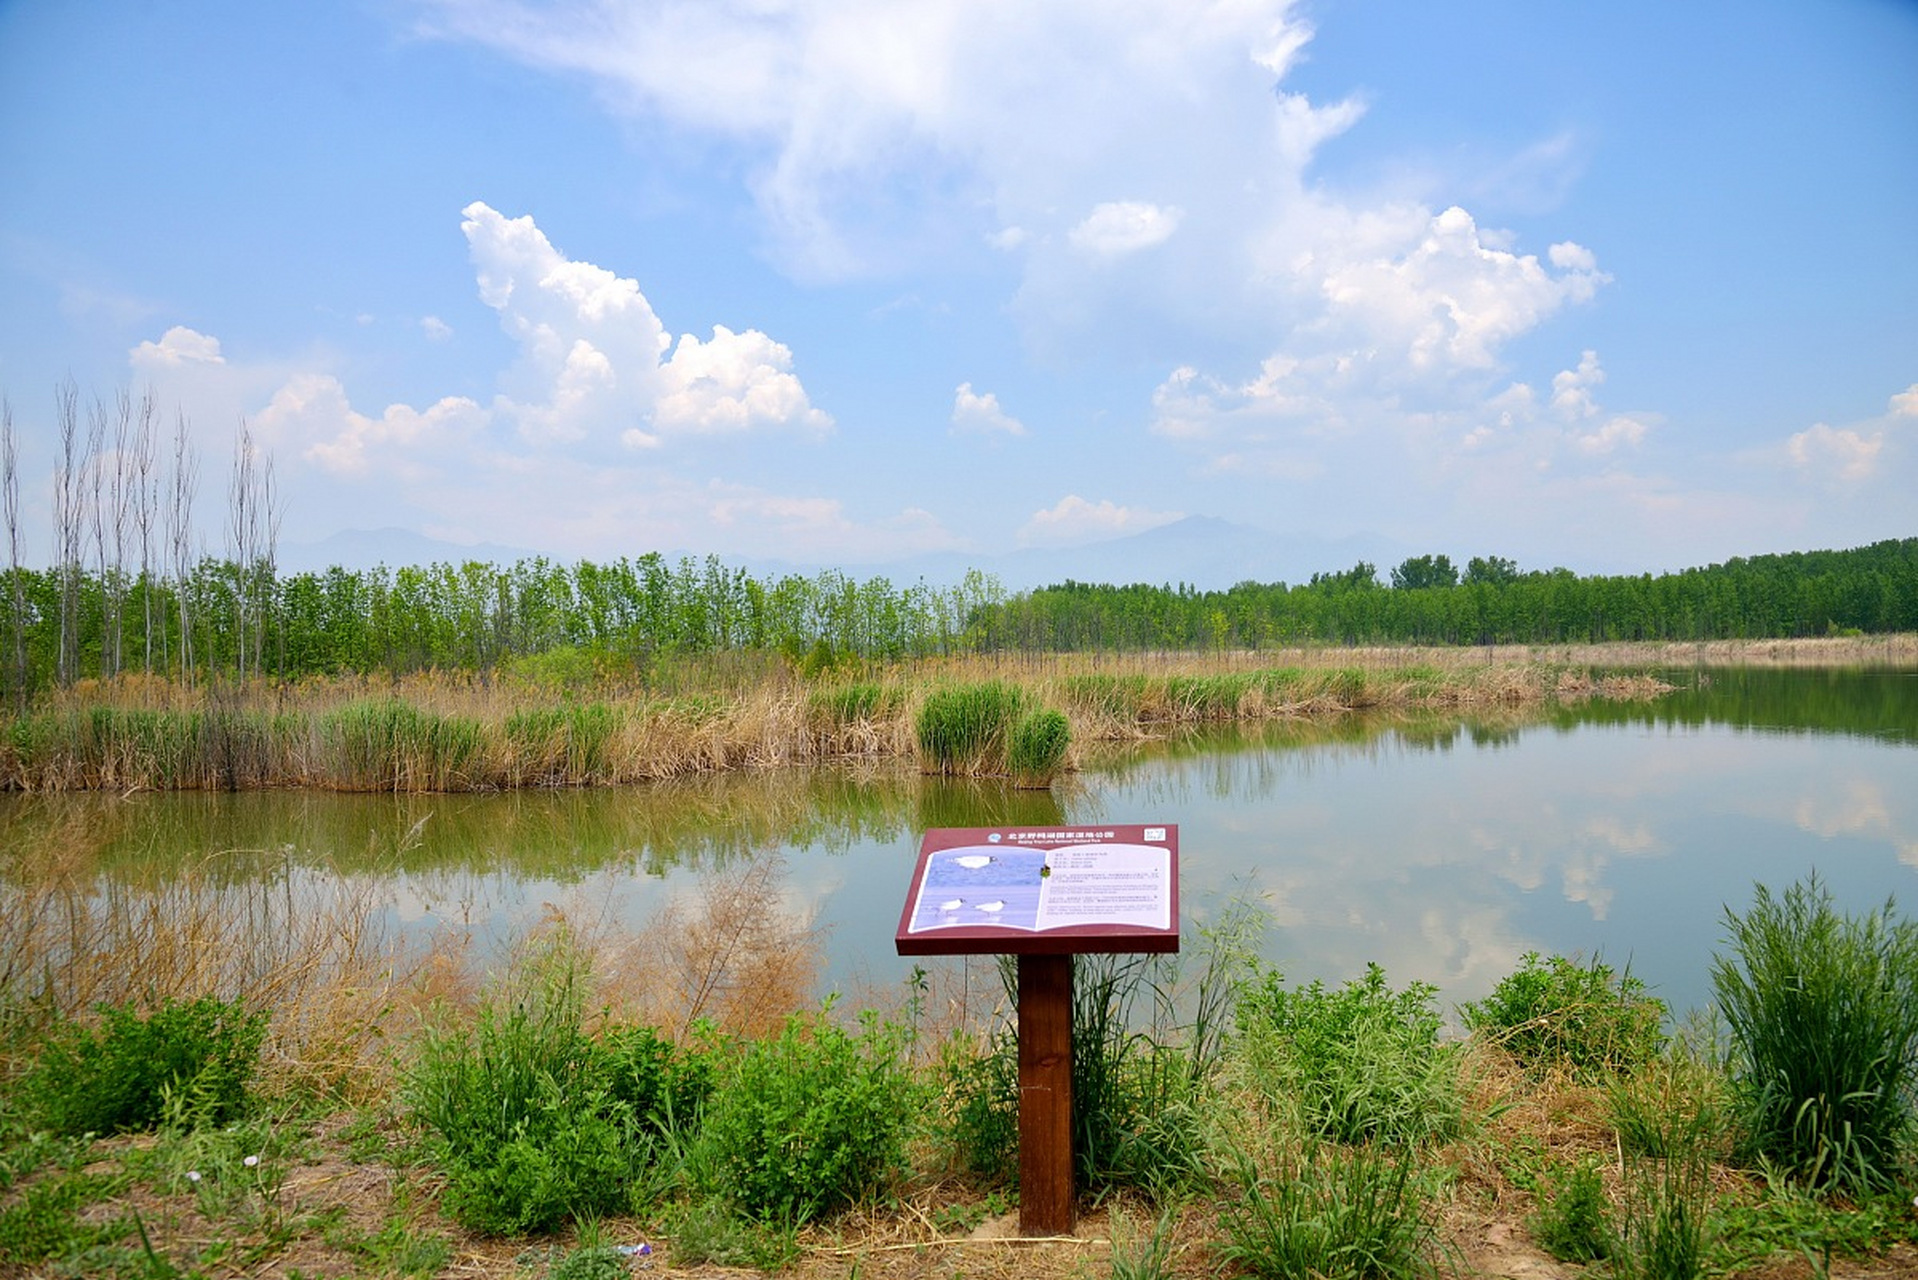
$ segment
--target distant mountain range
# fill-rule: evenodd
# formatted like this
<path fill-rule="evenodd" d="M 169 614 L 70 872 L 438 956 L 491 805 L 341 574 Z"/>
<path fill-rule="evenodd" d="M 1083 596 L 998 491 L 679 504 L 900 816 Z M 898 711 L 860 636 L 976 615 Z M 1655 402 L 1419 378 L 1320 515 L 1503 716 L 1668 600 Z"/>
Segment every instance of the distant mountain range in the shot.
<path fill-rule="evenodd" d="M 947 552 L 883 561 L 829 564 L 721 557 L 761 579 L 793 574 L 812 576 L 830 567 L 857 579 L 882 576 L 899 585 L 922 579 L 934 586 L 952 585 L 975 569 L 993 576 L 1009 591 L 1022 591 L 1071 580 L 1088 583 L 1170 585 L 1186 584 L 1201 590 L 1224 589 L 1242 581 L 1301 583 L 1316 573 L 1348 570 L 1362 560 L 1375 564 L 1383 580 L 1391 567 L 1416 552 L 1375 534 L 1333 539 L 1274 533 L 1212 517 L 1192 516 L 1135 535 L 1072 547 L 1023 549 L 994 556 Z M 532 551 L 492 544 L 457 545 L 401 528 L 345 531 L 312 543 L 282 543 L 277 554 L 281 572 L 318 571 L 335 565 L 354 569 L 475 560 L 506 565 L 535 555 Z M 671 552 L 666 558 L 676 562 L 683 553 Z"/>

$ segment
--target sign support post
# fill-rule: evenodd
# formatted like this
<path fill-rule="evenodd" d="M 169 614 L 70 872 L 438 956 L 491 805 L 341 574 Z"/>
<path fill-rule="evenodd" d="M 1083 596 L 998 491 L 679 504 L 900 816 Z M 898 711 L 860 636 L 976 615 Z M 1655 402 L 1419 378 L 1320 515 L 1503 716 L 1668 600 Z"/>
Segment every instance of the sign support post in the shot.
<path fill-rule="evenodd" d="M 1022 955 L 1018 957 L 1018 1060 L 1020 1159 L 1020 1228 L 1023 1235 L 1058 1236 L 1071 1235 L 1076 1217 L 1072 1120 L 1072 954 L 1056 955 Z"/>
<path fill-rule="evenodd" d="M 1106 828 L 930 829 L 925 834 L 894 942 L 900 955 L 1010 954 L 1017 957 L 1020 1231 L 1027 1237 L 1071 1235 L 1076 1217 L 1072 1084 L 1073 956 L 1089 952 L 1169 953 L 1178 951 L 1177 827 L 1124 825 Z"/>

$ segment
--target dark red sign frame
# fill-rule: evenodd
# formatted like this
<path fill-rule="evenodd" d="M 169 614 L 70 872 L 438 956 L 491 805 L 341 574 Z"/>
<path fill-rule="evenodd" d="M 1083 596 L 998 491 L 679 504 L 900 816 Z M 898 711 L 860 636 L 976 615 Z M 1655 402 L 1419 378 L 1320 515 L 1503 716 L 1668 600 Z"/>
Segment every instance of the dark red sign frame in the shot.
<path fill-rule="evenodd" d="M 932 828 L 925 832 L 897 927 L 894 941 L 899 955 L 953 955 L 974 954 L 1067 955 L 1077 953 L 1175 953 L 1179 946 L 1178 835 L 1174 824 L 1118 824 L 1075 827 Z M 978 924 L 954 925 L 914 933 L 909 930 L 933 853 L 972 846 L 990 849 L 1046 851 L 1103 844 L 1163 847 L 1170 856 L 1170 907 L 1167 927 L 1162 929 L 1132 924 L 1089 924 L 1036 929 Z"/>

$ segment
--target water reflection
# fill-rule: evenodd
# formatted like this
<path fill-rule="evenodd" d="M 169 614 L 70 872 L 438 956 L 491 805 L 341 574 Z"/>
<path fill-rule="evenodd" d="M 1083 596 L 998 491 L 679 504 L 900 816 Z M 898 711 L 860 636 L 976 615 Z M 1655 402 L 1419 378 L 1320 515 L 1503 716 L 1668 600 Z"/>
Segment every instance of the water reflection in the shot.
<path fill-rule="evenodd" d="M 1918 907 L 1918 682 L 1910 673 L 1778 670 L 1714 672 L 1655 705 L 1592 704 L 1539 717 L 1511 714 L 1226 727 L 1088 758 L 1086 771 L 1050 793 L 928 779 L 900 770 L 783 770 L 699 778 L 615 791 L 398 798 L 290 793 L 0 799 L 0 870 L 11 878 L 28 852 L 73 845 L 100 873 L 129 884 L 159 884 L 189 865 L 240 884 L 291 874 L 381 889 L 390 923 L 415 937 L 448 931 L 486 943 L 523 932 L 552 906 L 635 931 L 652 927 L 721 870 L 778 854 L 786 873 L 766 889 L 768 911 L 817 924 L 826 935 L 826 982 L 843 988 L 896 983 L 911 967 L 892 954 L 891 939 L 920 832 L 927 827 L 1165 821 L 1181 825 L 1182 903 L 1190 924 L 1203 924 L 1236 898 L 1260 901 L 1274 922 L 1265 954 L 1292 979 L 1343 980 L 1376 959 L 1395 980 L 1431 980 L 1451 1003 L 1480 997 L 1530 949 L 1602 955 L 1651 982 L 1678 1009 L 1703 1004 L 1725 905 L 1746 906 L 1754 880 L 1781 887 L 1816 869 L 1851 908 L 1864 909 L 1895 893 L 1908 911 Z"/>

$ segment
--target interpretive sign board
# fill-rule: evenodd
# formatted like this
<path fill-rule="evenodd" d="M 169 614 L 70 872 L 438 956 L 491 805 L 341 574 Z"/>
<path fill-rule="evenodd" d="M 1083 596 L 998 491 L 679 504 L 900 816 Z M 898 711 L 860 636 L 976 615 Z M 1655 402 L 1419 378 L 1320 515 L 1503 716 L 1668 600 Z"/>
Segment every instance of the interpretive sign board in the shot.
<path fill-rule="evenodd" d="M 1177 827 L 1168 824 L 1045 828 L 937 828 L 926 831 L 896 931 L 896 948 L 901 955 L 1016 954 L 1017 983 L 1021 1233 L 1031 1238 L 1071 1233 L 1075 1215 L 1071 1120 L 1073 954 L 1089 952 L 1176 953 L 1179 940 Z"/>
<path fill-rule="evenodd" d="M 1097 827 L 1021 828 L 937 828 L 926 831 L 895 936 L 899 955 L 993 954 L 1054 955 L 1081 952 L 1175 952 L 1178 947 L 1177 827 L 1170 825 L 1116 825 Z"/>

